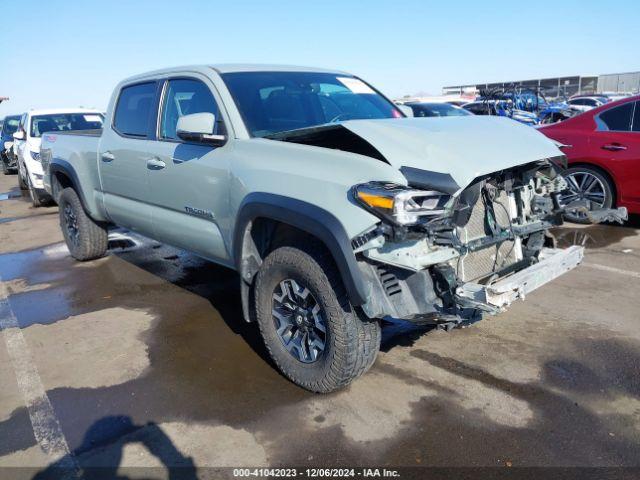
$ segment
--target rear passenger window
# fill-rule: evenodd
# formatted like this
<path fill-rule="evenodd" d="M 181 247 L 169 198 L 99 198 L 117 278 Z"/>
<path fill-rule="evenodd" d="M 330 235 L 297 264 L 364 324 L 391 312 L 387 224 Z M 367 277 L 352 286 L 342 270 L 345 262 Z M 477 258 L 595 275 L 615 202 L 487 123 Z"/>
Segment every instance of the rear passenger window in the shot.
<path fill-rule="evenodd" d="M 152 107 L 156 89 L 154 81 L 150 83 L 139 84 L 128 87 L 122 89 L 116 106 L 114 118 L 114 128 L 121 134 L 134 136 L 143 138 L 147 136 L 150 113 Z"/>
<path fill-rule="evenodd" d="M 600 130 L 621 131 L 629 131 L 631 124 L 631 117 L 633 110 L 633 103 L 629 102 L 617 107 L 607 110 L 599 115 L 597 122 Z"/>

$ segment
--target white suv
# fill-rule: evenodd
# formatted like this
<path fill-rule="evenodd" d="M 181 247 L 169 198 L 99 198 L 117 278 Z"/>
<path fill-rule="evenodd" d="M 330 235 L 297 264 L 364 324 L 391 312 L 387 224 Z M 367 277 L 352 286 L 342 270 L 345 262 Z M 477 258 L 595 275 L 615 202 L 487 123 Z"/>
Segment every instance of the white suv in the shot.
<path fill-rule="evenodd" d="M 593 96 L 586 96 L 582 97 L 575 97 L 566 101 L 572 111 L 580 113 L 596 108 L 606 103 L 609 100 L 605 97 Z"/>
<path fill-rule="evenodd" d="M 57 132 L 98 129 L 102 128 L 103 114 L 96 110 L 75 108 L 77 109 L 64 109 L 32 110 L 22 115 L 17 132 L 13 133 L 14 141 L 14 148 L 18 161 L 18 179 L 20 188 L 24 190 L 28 189 L 34 206 L 38 207 L 51 199 L 44 189 L 42 181 L 43 177 L 43 171 L 40 159 L 40 147 L 42 135 L 47 132 Z"/>

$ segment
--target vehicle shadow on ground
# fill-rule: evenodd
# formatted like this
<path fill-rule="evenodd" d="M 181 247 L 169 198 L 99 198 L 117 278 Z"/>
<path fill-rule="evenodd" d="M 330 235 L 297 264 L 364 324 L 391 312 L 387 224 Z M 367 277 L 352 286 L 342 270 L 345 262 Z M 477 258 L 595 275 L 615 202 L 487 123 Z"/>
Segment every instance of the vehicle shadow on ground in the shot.
<path fill-rule="evenodd" d="M 159 254 L 140 257 L 137 250 L 126 250 L 130 245 L 120 245 L 110 241 L 109 245 L 113 254 L 137 267 L 174 285 L 186 290 L 207 300 L 215 310 L 219 312 L 221 318 L 233 333 L 242 337 L 247 344 L 267 363 L 272 367 L 276 368 L 265 347 L 256 324 L 246 322 L 243 317 L 240 292 L 240 278 L 236 271 L 203 259 L 184 251 L 179 250 L 156 243 L 152 246 L 142 246 L 138 248 L 150 248 Z M 173 264 L 167 269 L 167 263 Z"/>
<path fill-rule="evenodd" d="M 120 469 L 125 447 L 129 444 L 141 445 L 166 468 L 169 478 L 178 480 L 188 480 L 197 479 L 196 468 L 193 459 L 181 453 L 166 433 L 154 421 L 143 425 L 135 425 L 130 416 L 106 416 L 93 423 L 86 432 L 82 444 L 71 454 L 66 455 L 36 474 L 32 480 L 50 480 L 62 478 L 90 478 L 94 480 L 109 479 L 126 480 L 132 477 L 127 476 L 128 471 L 139 480 L 141 474 L 152 473 L 149 478 L 157 476 L 153 474 L 159 467 L 125 467 Z"/>

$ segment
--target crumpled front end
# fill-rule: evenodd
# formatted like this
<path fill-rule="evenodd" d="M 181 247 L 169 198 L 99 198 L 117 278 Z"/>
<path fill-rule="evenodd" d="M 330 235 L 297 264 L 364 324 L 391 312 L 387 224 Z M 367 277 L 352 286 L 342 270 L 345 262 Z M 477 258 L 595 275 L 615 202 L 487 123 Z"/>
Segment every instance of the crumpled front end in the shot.
<path fill-rule="evenodd" d="M 583 260 L 583 248 L 556 249 L 554 239 L 548 231 L 552 227 L 561 225 L 565 207 L 560 202 L 560 194 L 568 186 L 561 175 L 560 159 L 545 159 L 479 177 L 465 188 L 446 197 L 446 205 L 441 198 L 438 208 L 431 199 L 433 215 L 426 214 L 418 221 L 408 226 L 384 218 L 382 223 L 352 241 L 361 270 L 372 286 L 370 300 L 362 307 L 369 317 L 392 317 L 423 323 L 431 322 L 448 326 L 479 319 L 483 313 L 495 314 L 501 312 L 513 302 L 574 268 Z M 622 209 L 594 213 L 594 219 L 625 219 L 627 212 Z M 425 188 L 425 175 L 410 170 L 406 175 L 410 186 Z M 413 194 L 417 199 L 412 206 L 414 212 L 422 212 L 419 207 L 423 197 Z M 363 192 L 371 195 L 373 186 L 355 191 L 356 196 Z M 365 196 L 365 202 L 374 202 Z"/>

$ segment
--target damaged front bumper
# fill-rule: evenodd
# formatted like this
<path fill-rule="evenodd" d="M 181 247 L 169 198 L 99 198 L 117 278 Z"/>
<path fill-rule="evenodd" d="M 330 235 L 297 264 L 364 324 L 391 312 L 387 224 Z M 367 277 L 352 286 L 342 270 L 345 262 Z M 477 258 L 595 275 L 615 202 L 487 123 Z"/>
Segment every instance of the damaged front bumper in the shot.
<path fill-rule="evenodd" d="M 540 253 L 538 263 L 492 283 L 485 285 L 469 282 L 458 288 L 456 293 L 459 300 L 466 305 L 475 307 L 493 314 L 498 313 L 503 310 L 517 299 L 524 299 L 526 295 L 578 266 L 582 261 L 584 254 L 584 248 L 580 246 L 572 246 L 565 249 L 558 249 L 544 248 Z"/>

